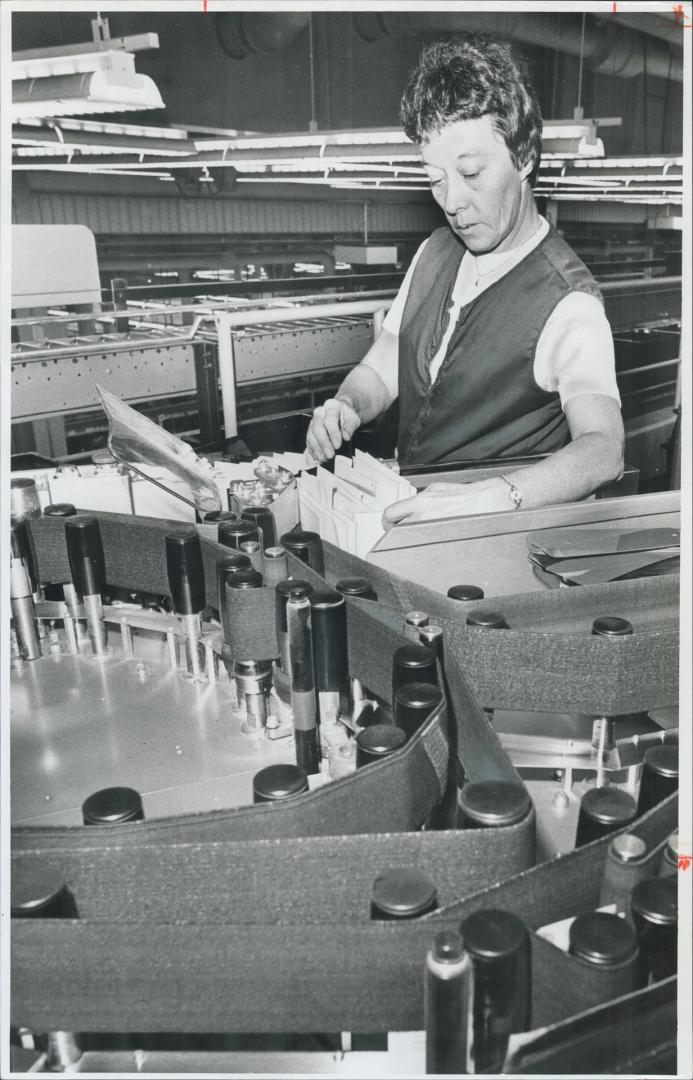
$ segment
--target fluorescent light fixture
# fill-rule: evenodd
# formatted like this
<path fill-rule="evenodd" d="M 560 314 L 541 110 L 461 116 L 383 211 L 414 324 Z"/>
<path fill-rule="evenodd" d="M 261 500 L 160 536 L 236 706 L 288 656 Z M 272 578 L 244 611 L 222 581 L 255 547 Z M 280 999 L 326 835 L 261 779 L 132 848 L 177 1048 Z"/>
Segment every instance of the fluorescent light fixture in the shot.
<path fill-rule="evenodd" d="M 79 114 L 116 112 L 165 107 L 155 82 L 148 76 L 137 74 L 134 69 L 134 56 L 121 51 L 113 50 L 99 54 L 100 65 L 97 70 L 76 72 L 69 74 L 48 74 L 38 77 L 13 77 L 12 90 L 12 121 L 17 122 L 34 117 L 48 117 Z M 17 62 L 13 62 L 14 76 Z"/>
<path fill-rule="evenodd" d="M 624 192 L 611 192 L 599 194 L 590 192 L 581 191 L 573 193 L 553 193 L 548 197 L 553 201 L 588 202 L 616 202 L 638 204 L 647 206 L 654 205 L 665 205 L 674 206 L 682 204 L 680 198 L 655 195 L 649 196 L 645 193 L 639 194 Z"/>
<path fill-rule="evenodd" d="M 280 184 L 296 184 L 328 186 L 357 186 L 361 184 L 381 184 L 386 182 L 392 185 L 392 189 L 412 190 L 412 184 L 417 184 L 416 190 L 430 190 L 428 183 L 422 184 L 418 178 L 405 178 L 399 179 L 392 177 L 356 177 L 352 178 L 328 177 L 276 177 L 272 176 L 252 177 L 238 176 L 237 183 Z"/>
<path fill-rule="evenodd" d="M 76 156 L 78 160 L 85 157 L 93 157 L 124 156 L 130 154 L 136 154 L 141 157 L 147 156 L 185 158 L 187 155 L 185 150 L 152 149 L 145 146 L 104 145 L 75 143 L 67 141 L 62 143 L 31 142 L 14 139 L 13 153 L 17 158 L 70 157 Z"/>
<path fill-rule="evenodd" d="M 329 131 L 310 133 L 291 133 L 273 136 L 267 135 L 248 137 L 200 140 L 200 149 L 209 150 L 227 149 L 232 150 L 251 150 L 291 149 L 312 147 L 393 144 L 406 144 L 413 147 L 409 142 L 401 129 L 370 129 L 366 130 Z"/>
<path fill-rule="evenodd" d="M 148 126 L 122 122 L 111 122 L 96 120 L 77 119 L 72 117 L 64 117 L 59 120 L 58 127 L 63 132 L 71 131 L 102 135 L 106 137 L 121 136 L 130 137 L 134 139 L 146 138 L 151 139 L 165 139 L 175 141 L 181 141 L 191 146 L 193 145 L 182 129 L 176 128 L 152 125 Z M 41 118 L 32 117 L 22 121 L 24 126 L 41 128 L 45 124 Z"/>
<path fill-rule="evenodd" d="M 601 159 L 589 159 L 580 163 L 581 167 L 590 168 L 644 168 L 649 167 L 664 168 L 674 165 L 682 167 L 683 163 L 683 157 L 613 157 Z"/>

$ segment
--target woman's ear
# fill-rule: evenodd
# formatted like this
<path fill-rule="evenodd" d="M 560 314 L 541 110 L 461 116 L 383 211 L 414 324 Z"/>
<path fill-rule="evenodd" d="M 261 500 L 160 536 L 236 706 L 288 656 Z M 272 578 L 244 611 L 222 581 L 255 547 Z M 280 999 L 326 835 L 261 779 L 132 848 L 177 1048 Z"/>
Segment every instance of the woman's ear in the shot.
<path fill-rule="evenodd" d="M 520 173 L 521 180 L 523 181 L 531 177 L 535 170 L 535 160 L 532 156 L 526 163 L 521 166 Z"/>

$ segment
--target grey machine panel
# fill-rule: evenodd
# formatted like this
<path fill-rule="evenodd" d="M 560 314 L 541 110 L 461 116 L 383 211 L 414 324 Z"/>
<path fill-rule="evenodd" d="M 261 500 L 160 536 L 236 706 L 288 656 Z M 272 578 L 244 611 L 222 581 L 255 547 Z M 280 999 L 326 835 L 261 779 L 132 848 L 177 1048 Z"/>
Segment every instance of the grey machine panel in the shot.
<path fill-rule="evenodd" d="M 25 359 L 14 359 L 12 366 L 12 417 L 15 421 L 100 407 L 100 401 L 95 386 L 97 382 L 128 402 L 191 393 L 195 391 L 195 369 L 192 343 L 167 346 L 139 344 L 134 350 L 84 354 L 75 346 L 74 355 L 34 360 L 28 351 Z"/>
<path fill-rule="evenodd" d="M 546 586 L 536 577 L 527 556 L 526 533 L 561 527 L 625 529 L 660 527 L 680 528 L 680 492 L 662 492 L 542 508 L 418 522 L 398 525 L 383 536 L 368 555 L 368 561 L 410 580 L 444 593 L 454 583 L 464 580 L 482 587 L 488 597 L 546 590 Z"/>
<path fill-rule="evenodd" d="M 271 324 L 233 333 L 233 343 L 236 380 L 238 384 L 284 378 L 317 370 L 322 371 L 353 366 L 361 359 L 373 341 L 372 319 L 366 317 L 334 316 L 330 318 Z"/>
<path fill-rule="evenodd" d="M 91 657 L 88 645 L 75 655 L 66 651 L 14 666 L 11 674 L 13 771 L 11 789 L 12 825 L 82 825 L 81 806 L 89 794 L 109 786 L 130 786 L 141 793 L 147 819 L 252 804 L 252 778 L 257 771 L 276 762 L 296 762 L 293 738 L 257 739 L 242 732 L 230 682 L 225 678 L 216 685 L 195 682 L 170 669 L 165 644 L 137 637 L 137 657 L 127 658 L 120 649 L 118 632 L 109 633 L 114 646 L 105 658 Z"/>
<path fill-rule="evenodd" d="M 169 345 L 147 344 L 141 339 L 131 350 L 81 352 L 77 342 L 71 355 L 46 356 L 44 347 L 40 358 L 31 356 L 40 347 L 27 344 L 19 347 L 12 361 L 12 420 L 17 421 L 92 409 L 101 405 L 95 387 L 97 382 L 127 401 L 140 401 L 195 393 L 194 347 L 192 341 Z M 372 344 L 372 323 L 367 317 L 334 317 L 333 318 L 254 327 L 252 331 L 239 330 L 232 333 L 236 384 L 277 380 L 314 371 L 347 368 L 358 362 Z"/>

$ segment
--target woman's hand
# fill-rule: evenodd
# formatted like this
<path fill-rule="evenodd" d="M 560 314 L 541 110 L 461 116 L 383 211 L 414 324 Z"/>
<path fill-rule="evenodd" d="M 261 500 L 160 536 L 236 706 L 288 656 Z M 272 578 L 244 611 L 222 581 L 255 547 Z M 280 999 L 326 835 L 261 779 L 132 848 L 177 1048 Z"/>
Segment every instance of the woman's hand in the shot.
<path fill-rule="evenodd" d="M 361 419 L 353 408 L 344 400 L 335 398 L 325 400 L 323 405 L 315 408 L 308 430 L 306 440 L 307 448 L 315 461 L 321 462 L 332 458 L 345 441 L 349 441 L 361 423 Z"/>
<path fill-rule="evenodd" d="M 509 487 L 504 480 L 494 477 L 488 479 L 467 483 L 433 482 L 417 495 L 395 503 L 386 508 L 383 515 L 383 527 L 387 530 L 397 523 L 404 521 L 408 522 L 512 510 L 513 504 L 509 497 Z"/>

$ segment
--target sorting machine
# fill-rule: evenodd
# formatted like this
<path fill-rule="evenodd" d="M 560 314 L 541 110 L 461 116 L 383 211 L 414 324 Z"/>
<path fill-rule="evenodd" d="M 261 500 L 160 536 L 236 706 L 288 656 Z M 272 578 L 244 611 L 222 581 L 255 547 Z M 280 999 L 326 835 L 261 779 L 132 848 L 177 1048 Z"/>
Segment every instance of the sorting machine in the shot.
<path fill-rule="evenodd" d="M 676 1068 L 675 885 L 676 768 L 662 769 L 654 798 L 647 754 L 678 744 L 678 574 L 671 573 L 554 589 L 527 561 L 528 539 L 560 528 L 578 535 L 670 530 L 673 545 L 680 524 L 677 492 L 397 527 L 363 561 L 297 530 L 281 538 L 265 533 L 241 553 L 244 534 L 230 518 L 197 524 L 65 507 L 26 519 L 13 535 L 13 618 L 17 642 L 12 667 L 12 878 L 25 891 L 12 915 L 11 1014 L 15 1066 L 79 1072 L 392 1072 L 673 1072 Z M 600 908 L 631 942 L 618 956 L 602 936 L 579 948 L 580 918 Z M 426 641 L 428 673 L 407 696 L 393 678 L 414 649 L 409 680 Z M 650 938 L 664 927 L 668 962 L 654 970 Z M 125 792 L 115 809 L 99 805 L 105 788 Z M 627 811 L 590 812 L 595 794 Z M 271 766 L 280 768 L 278 789 L 257 778 Z M 400 891 L 383 899 L 393 872 Z M 482 981 L 490 957 L 495 978 Z"/>
<path fill-rule="evenodd" d="M 199 296 L 184 304 L 167 298 L 159 302 L 119 299 L 114 309 L 66 313 L 56 309 L 19 315 L 13 322 L 12 379 L 13 452 L 32 451 L 52 460 L 82 460 L 103 444 L 105 431 L 94 384 L 101 384 L 173 431 L 193 438 L 197 446 L 216 450 L 240 435 L 255 453 L 285 449 L 301 450 L 306 427 L 305 414 L 334 392 L 348 370 L 366 354 L 395 290 L 377 288 L 351 296 L 338 293 L 257 299 Z M 607 314 L 614 332 L 618 378 L 626 430 L 626 460 L 640 472 L 640 491 L 677 485 L 681 294 L 681 277 L 660 277 L 647 279 L 611 280 L 602 284 Z M 367 448 L 383 456 L 392 452 L 396 422 L 389 414 L 382 432 Z"/>

